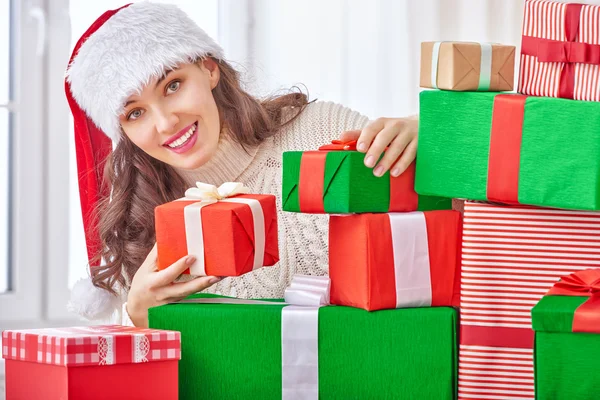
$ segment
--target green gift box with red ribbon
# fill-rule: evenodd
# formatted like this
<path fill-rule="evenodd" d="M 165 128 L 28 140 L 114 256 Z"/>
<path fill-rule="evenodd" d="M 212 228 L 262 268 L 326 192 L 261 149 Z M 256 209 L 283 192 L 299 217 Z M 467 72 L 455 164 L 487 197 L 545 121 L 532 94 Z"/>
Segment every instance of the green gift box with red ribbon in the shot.
<path fill-rule="evenodd" d="M 580 210 L 600 210 L 600 103 L 512 94 L 473 92 L 423 91 L 420 95 L 420 112 L 419 145 L 416 164 L 416 192 L 420 194 L 496 202 Z"/>
<path fill-rule="evenodd" d="M 560 399 L 579 400 L 596 398 L 600 380 L 598 372 L 598 360 L 600 360 L 600 269 L 587 269 L 562 278 L 547 293 L 532 310 L 532 326 L 535 332 L 534 360 L 535 364 L 535 385 L 536 399 Z"/>
<path fill-rule="evenodd" d="M 364 154 L 356 151 L 356 141 L 346 142 L 334 141 L 328 145 L 321 146 L 318 151 L 289 151 L 283 153 L 282 206 L 284 211 L 307 213 L 327 213 L 344 214 L 349 213 L 425 211 L 451 208 L 451 199 L 434 196 L 420 196 L 414 190 L 415 166 L 413 162 L 404 173 L 397 177 L 392 177 L 388 171 L 381 177 L 374 176 L 372 169 L 364 165 Z"/>

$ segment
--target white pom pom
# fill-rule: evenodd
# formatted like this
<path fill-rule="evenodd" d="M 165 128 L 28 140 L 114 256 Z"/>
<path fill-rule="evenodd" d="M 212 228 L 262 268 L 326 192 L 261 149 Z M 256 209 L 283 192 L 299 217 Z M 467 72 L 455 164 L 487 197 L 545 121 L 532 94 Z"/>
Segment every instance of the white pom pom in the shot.
<path fill-rule="evenodd" d="M 79 315 L 84 318 L 89 320 L 106 319 L 110 317 L 115 310 L 120 307 L 120 300 L 118 296 L 114 295 L 103 289 L 98 288 L 93 285 L 91 278 L 85 278 L 77 281 L 74 286 L 71 292 L 71 297 L 67 307 L 68 311 Z"/>

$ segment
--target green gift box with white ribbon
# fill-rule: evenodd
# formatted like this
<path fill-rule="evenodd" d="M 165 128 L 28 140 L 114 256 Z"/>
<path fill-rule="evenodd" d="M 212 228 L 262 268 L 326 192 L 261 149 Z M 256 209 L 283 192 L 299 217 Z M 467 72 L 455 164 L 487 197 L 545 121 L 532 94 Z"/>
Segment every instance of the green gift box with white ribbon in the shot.
<path fill-rule="evenodd" d="M 210 295 L 195 295 L 183 302 L 149 309 L 150 327 L 181 331 L 182 355 L 180 363 L 180 399 L 299 399 L 423 399 L 439 400 L 456 399 L 457 336 L 457 311 L 448 307 L 399 309 L 370 312 L 356 308 L 337 306 L 319 306 L 328 303 L 328 294 L 320 294 L 310 287 L 329 286 L 326 278 L 300 277 L 286 291 L 286 300 L 258 301 L 234 299 Z"/>

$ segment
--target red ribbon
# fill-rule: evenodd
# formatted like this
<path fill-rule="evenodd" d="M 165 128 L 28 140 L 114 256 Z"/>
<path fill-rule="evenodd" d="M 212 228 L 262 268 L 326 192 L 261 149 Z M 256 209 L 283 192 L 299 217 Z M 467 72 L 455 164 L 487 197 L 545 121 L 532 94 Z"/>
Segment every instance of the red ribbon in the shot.
<path fill-rule="evenodd" d="M 324 213 L 324 201 L 323 197 L 326 156 L 328 151 L 356 151 L 357 140 L 344 141 L 338 140 L 334 140 L 330 143 L 319 147 L 318 151 L 310 151 L 304 152 L 301 159 L 299 183 L 299 203 L 300 211 L 304 213 Z M 390 176 L 390 195 L 389 212 L 404 212 L 417 210 L 418 206 L 418 194 L 414 191 L 415 165 L 413 161 L 409 166 L 404 173 L 397 177 Z"/>
<path fill-rule="evenodd" d="M 302 154 L 301 160 L 299 182 L 299 205 L 301 213 L 324 213 L 324 182 L 326 158 L 326 152 L 318 151 L 307 151 Z"/>
<path fill-rule="evenodd" d="M 494 97 L 488 166 L 487 193 L 487 199 L 490 201 L 511 204 L 519 204 L 518 197 L 518 188 L 522 134 L 525 103 L 528 96 L 518 95 L 501 94 Z"/>
<path fill-rule="evenodd" d="M 600 64 L 600 45 L 595 45 L 577 42 L 580 22 L 580 17 L 583 4 L 567 4 L 566 8 L 564 24 L 566 41 L 557 41 L 527 36 L 523 36 L 521 50 L 522 54 L 538 57 L 537 58 L 539 62 L 557 62 L 565 64 L 561 73 L 559 91 L 559 97 L 573 99 L 574 97 L 575 75 L 575 63 L 596 64 Z"/>
<path fill-rule="evenodd" d="M 357 140 L 346 141 L 336 140 L 332 140 L 331 144 L 327 144 L 319 147 L 319 151 L 356 151 Z"/>
<path fill-rule="evenodd" d="M 572 332 L 600 333 L 600 269 L 587 269 L 564 277 L 551 288 L 547 294 L 548 295 L 583 296 L 590 296 L 590 298 L 576 309 L 574 314 L 572 326 Z"/>

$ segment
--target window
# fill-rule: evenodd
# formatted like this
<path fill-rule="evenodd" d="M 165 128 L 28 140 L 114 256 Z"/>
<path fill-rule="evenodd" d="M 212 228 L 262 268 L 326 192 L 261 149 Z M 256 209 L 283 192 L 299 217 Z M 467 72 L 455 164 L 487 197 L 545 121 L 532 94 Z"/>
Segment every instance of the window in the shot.
<path fill-rule="evenodd" d="M 9 215 L 10 171 L 10 142 L 11 128 L 10 123 L 11 103 L 10 78 L 12 60 L 11 51 L 13 47 L 11 43 L 12 37 L 10 33 L 11 27 L 10 14 L 10 0 L 1 0 L 0 5 L 0 294 L 7 292 L 10 288 L 10 280 L 11 270 L 9 249 L 10 225 Z"/>

